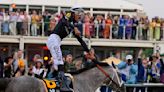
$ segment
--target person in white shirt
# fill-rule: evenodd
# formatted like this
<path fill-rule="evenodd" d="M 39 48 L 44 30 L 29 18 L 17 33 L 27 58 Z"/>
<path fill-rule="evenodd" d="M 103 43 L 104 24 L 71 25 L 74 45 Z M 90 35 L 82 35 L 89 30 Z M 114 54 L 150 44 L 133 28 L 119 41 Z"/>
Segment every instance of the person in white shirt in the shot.
<path fill-rule="evenodd" d="M 23 25 L 24 17 L 23 12 L 20 12 L 17 19 L 17 25 L 16 26 L 18 35 L 23 35 Z"/>
<path fill-rule="evenodd" d="M 43 67 L 42 69 L 43 65 L 43 60 L 42 59 L 38 59 L 34 67 L 33 68 L 32 73 L 33 71 L 33 76 L 37 78 L 41 78 L 41 79 L 46 77 L 46 71 L 44 69 Z"/>
<path fill-rule="evenodd" d="M 9 28 L 11 33 L 9 34 L 13 35 L 16 35 L 16 25 L 17 17 L 18 17 L 15 12 L 11 12 L 10 15 L 10 17 L 9 22 L 10 20 Z"/>

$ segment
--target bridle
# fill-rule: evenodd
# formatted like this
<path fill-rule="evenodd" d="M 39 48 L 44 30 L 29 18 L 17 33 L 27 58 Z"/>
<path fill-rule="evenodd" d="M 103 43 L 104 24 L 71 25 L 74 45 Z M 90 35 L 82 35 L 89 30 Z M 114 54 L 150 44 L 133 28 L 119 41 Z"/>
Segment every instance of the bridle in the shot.
<path fill-rule="evenodd" d="M 106 80 L 107 78 L 109 82 L 108 84 L 112 83 L 116 85 L 118 87 L 120 87 L 111 77 L 100 65 L 96 64 L 96 67 L 106 76 Z"/>

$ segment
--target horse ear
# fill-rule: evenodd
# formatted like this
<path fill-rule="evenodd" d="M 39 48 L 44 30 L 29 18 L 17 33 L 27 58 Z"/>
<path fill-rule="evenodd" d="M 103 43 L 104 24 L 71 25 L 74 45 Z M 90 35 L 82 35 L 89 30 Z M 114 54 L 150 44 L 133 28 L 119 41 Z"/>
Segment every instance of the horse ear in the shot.
<path fill-rule="evenodd" d="M 112 62 L 112 66 L 115 70 L 116 68 L 116 67 L 113 61 Z"/>

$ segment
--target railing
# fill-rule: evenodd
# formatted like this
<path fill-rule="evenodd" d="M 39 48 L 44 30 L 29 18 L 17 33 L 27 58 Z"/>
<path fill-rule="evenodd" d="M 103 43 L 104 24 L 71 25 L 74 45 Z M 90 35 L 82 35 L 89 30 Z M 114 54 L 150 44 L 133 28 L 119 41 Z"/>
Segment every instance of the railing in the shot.
<path fill-rule="evenodd" d="M 164 27 L 148 27 L 147 30 L 144 30 L 144 25 L 140 25 L 136 26 L 128 25 L 127 26 L 123 25 L 119 25 L 115 24 L 111 25 L 105 24 L 89 24 L 85 23 L 83 24 L 79 24 L 79 30 L 81 31 L 81 35 L 85 38 L 106 39 L 111 39 L 136 40 L 163 40 L 164 38 Z M 50 30 L 50 24 L 52 28 L 55 24 L 50 23 L 46 22 L 33 22 L 29 23 L 25 22 L 11 22 L 7 21 L 5 22 L 0 22 L 0 35 L 9 35 L 14 36 L 18 35 L 31 36 L 39 36 L 43 37 L 48 36 L 51 31 Z M 68 38 L 72 38 L 73 36 L 71 33 L 68 37 Z"/>
<path fill-rule="evenodd" d="M 136 92 L 136 88 L 145 88 L 145 92 L 148 92 L 148 88 L 156 87 L 154 88 L 158 89 L 156 88 L 160 88 L 164 89 L 164 84 L 162 83 L 142 83 L 138 84 L 125 84 L 125 89 L 124 87 L 125 91 L 126 92 L 127 92 L 127 87 L 133 87 L 134 89 L 134 91 L 132 92 Z M 162 92 L 164 91 L 159 91 Z M 156 92 L 158 92 L 157 90 Z"/>

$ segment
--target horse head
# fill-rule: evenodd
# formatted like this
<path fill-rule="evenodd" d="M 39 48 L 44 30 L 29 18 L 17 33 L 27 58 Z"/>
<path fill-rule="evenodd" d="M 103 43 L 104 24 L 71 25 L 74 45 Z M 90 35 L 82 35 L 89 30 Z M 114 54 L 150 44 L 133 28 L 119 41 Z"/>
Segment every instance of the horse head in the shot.
<path fill-rule="evenodd" d="M 112 61 L 110 70 L 114 73 L 110 74 L 113 76 L 111 76 L 112 80 L 107 79 L 106 84 L 108 86 L 111 88 L 113 88 L 111 89 L 117 92 L 124 92 L 124 87 L 123 82 L 121 78 L 121 75 L 118 70 L 116 66 L 113 62 L 114 61 Z"/>
<path fill-rule="evenodd" d="M 121 78 L 117 72 L 116 67 L 110 65 L 104 62 L 105 63 L 101 62 L 97 62 L 93 64 L 91 64 L 93 65 L 87 68 L 84 68 L 80 69 L 78 73 L 74 74 L 73 75 L 75 81 L 74 82 L 74 86 L 75 92 L 91 92 L 96 91 L 96 89 L 103 85 L 105 85 L 112 89 L 113 90 L 117 92 L 123 92 L 123 87 L 122 83 Z"/>

